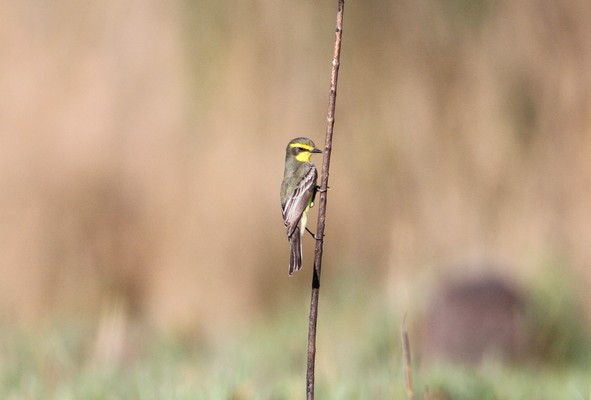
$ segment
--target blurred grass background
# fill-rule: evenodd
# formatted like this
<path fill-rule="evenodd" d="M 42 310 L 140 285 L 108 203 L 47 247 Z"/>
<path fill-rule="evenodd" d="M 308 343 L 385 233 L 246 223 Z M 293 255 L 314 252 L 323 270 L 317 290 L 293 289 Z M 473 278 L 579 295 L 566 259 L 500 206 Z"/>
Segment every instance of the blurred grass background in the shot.
<path fill-rule="evenodd" d="M 38 393 L 53 393 L 55 398 L 187 398 L 203 387 L 202 398 L 292 398 L 292 387 L 302 387 L 309 279 L 312 243 L 308 240 L 303 274 L 287 279 L 287 251 L 278 198 L 286 142 L 303 134 L 323 145 L 336 2 L 212 1 L 78 2 L 25 0 L 0 4 L 0 264 L 0 322 L 3 327 L 3 376 L 6 398 L 39 398 Z M 321 375 L 319 392 L 328 398 L 383 398 L 404 395 L 399 365 L 398 324 L 404 311 L 417 318 L 444 277 L 496 272 L 538 295 L 536 319 L 547 326 L 544 351 L 562 347 L 552 360 L 563 360 L 567 370 L 553 374 L 563 398 L 588 398 L 589 383 L 570 355 L 588 344 L 591 272 L 591 162 L 591 54 L 591 3 L 581 0 L 378 1 L 347 2 L 329 196 L 319 331 Z M 484 392 L 493 393 L 510 374 L 502 371 L 485 374 Z M 126 370 L 134 384 L 113 384 L 110 367 Z M 550 390 L 536 397 L 498 394 L 496 398 L 553 398 Z M 353 346 L 351 359 L 333 359 L 344 350 Z M 105 386 L 120 394 L 104 397 Z M 441 391 L 456 399 L 463 394 Z"/>

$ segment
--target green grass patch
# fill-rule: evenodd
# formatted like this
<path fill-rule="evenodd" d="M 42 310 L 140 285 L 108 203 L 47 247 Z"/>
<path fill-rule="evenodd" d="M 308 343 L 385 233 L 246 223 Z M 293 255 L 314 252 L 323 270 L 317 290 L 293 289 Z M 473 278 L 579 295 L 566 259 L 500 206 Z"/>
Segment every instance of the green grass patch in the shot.
<path fill-rule="evenodd" d="M 26 331 L 8 327 L 2 328 L 0 348 L 0 399 L 90 400 L 223 399 L 241 400 L 258 399 L 265 400 L 304 399 L 306 359 L 308 307 L 304 299 L 297 304 L 280 305 L 271 313 L 256 317 L 248 327 L 216 340 L 176 339 L 163 337 L 147 328 L 138 331 L 132 352 L 113 365 L 96 365 L 92 356 L 96 336 L 91 324 L 57 324 L 42 331 Z M 399 328 L 402 316 L 387 307 L 385 299 L 375 292 L 344 283 L 338 286 L 322 288 L 319 314 L 316 392 L 318 399 L 405 399 Z M 471 369 L 450 365 L 423 365 L 416 359 L 414 369 L 416 399 L 437 399 L 578 400 L 589 399 L 591 369 L 581 360 L 571 363 L 565 357 L 561 363 L 538 363 L 521 366 L 506 366 L 493 362 Z"/>

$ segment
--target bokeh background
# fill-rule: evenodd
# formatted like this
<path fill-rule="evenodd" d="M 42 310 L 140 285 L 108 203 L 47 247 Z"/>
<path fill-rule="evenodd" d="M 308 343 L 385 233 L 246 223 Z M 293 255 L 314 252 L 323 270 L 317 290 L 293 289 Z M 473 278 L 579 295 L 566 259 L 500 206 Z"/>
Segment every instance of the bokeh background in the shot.
<path fill-rule="evenodd" d="M 323 147 L 337 1 L 117 1 L 21 1 L 0 3 L 0 272 L 0 323 L 26 331 L 60 321 L 96 321 L 98 331 L 124 331 L 134 324 L 167 334 L 210 339 L 250 331 L 268 316 L 288 308 L 304 316 L 299 335 L 304 337 L 313 243 L 307 240 L 304 271 L 287 278 L 288 247 L 281 218 L 278 194 L 283 171 L 284 147 L 293 136 L 308 136 Z M 481 0 L 347 1 L 328 200 L 322 301 L 339 303 L 331 293 L 352 293 L 354 303 L 375 300 L 387 311 L 423 310 L 438 284 L 448 278 L 494 272 L 527 289 L 542 276 L 561 277 L 582 310 L 591 311 L 591 161 L 591 3 L 584 0 Z"/>

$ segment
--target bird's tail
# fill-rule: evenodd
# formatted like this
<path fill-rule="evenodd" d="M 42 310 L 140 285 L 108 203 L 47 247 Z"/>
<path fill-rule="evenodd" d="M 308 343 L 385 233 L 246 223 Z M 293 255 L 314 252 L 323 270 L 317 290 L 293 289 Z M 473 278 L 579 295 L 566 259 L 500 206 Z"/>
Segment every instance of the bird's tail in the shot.
<path fill-rule="evenodd" d="M 293 233 L 289 239 L 291 249 L 290 253 L 289 274 L 290 276 L 295 272 L 300 270 L 302 266 L 302 248 L 300 228 L 299 226 L 295 228 Z"/>

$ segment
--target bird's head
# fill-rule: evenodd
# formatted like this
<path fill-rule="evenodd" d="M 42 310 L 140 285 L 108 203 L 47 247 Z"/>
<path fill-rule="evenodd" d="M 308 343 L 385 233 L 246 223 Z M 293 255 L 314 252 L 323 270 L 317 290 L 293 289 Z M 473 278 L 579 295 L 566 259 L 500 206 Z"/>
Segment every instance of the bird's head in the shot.
<path fill-rule="evenodd" d="M 308 138 L 304 137 L 300 137 L 294 139 L 289 142 L 286 151 L 286 158 L 290 158 L 292 157 L 296 160 L 303 163 L 305 162 L 309 162 L 312 154 L 315 153 L 322 153 L 322 151 L 316 147 L 312 140 Z"/>

